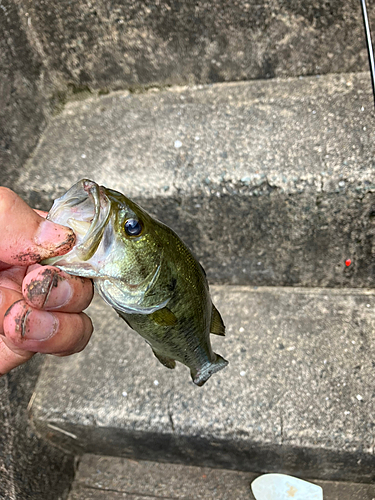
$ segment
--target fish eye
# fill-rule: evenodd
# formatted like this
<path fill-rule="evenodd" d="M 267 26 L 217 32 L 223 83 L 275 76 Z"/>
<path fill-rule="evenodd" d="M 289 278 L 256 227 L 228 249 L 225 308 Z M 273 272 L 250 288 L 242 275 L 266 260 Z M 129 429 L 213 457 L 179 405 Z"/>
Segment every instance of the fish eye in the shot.
<path fill-rule="evenodd" d="M 128 236 L 139 236 L 143 229 L 141 223 L 136 219 L 128 219 L 125 223 L 124 225 L 125 231 Z"/>

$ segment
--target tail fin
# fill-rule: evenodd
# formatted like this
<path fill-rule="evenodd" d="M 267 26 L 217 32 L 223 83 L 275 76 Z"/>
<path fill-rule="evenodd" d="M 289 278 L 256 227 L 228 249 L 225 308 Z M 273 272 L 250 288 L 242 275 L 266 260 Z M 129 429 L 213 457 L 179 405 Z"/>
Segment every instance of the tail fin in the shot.
<path fill-rule="evenodd" d="M 200 369 L 195 371 L 191 370 L 191 375 L 194 383 L 199 386 L 203 386 L 206 381 L 211 377 L 211 375 L 219 371 L 224 368 L 228 365 L 228 361 L 223 358 L 219 355 L 215 353 L 216 360 L 212 362 L 208 362 L 203 365 Z"/>

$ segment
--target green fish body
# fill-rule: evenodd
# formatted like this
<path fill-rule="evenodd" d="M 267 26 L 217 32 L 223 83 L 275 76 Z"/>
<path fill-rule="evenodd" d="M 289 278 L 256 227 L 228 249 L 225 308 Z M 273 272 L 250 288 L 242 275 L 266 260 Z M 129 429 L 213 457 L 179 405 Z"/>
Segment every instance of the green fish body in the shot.
<path fill-rule="evenodd" d="M 77 240 L 73 249 L 66 255 L 50 259 L 42 263 L 54 265 L 71 274 L 91 278 L 103 299 L 113 307 L 129 326 L 141 335 L 151 347 L 155 355 L 164 366 L 174 369 L 176 360 L 189 367 L 193 381 L 199 386 L 203 385 L 211 375 L 227 366 L 227 361 L 213 352 L 210 342 L 210 333 L 224 335 L 225 329 L 221 316 L 212 303 L 204 270 L 188 248 L 173 230 L 152 217 L 139 206 L 120 193 L 98 185 L 92 181 L 85 179 L 76 184 L 60 198 L 56 199 L 47 219 L 69 226 L 75 231 Z"/>

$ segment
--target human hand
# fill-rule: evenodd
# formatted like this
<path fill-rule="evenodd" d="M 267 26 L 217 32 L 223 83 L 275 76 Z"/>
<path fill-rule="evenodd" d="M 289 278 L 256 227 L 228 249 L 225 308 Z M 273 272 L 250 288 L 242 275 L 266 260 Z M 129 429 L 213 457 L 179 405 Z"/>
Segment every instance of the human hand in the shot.
<path fill-rule="evenodd" d="M 0 376 L 28 360 L 37 352 L 64 356 L 81 351 L 89 341 L 93 328 L 90 318 L 82 312 L 89 304 L 93 295 L 93 286 L 91 280 L 71 276 L 52 266 L 42 266 L 37 263 L 44 259 L 67 253 L 74 244 L 75 238 L 73 230 L 44 219 L 42 212 L 33 211 L 25 202 L 9 189 L 0 187 Z"/>

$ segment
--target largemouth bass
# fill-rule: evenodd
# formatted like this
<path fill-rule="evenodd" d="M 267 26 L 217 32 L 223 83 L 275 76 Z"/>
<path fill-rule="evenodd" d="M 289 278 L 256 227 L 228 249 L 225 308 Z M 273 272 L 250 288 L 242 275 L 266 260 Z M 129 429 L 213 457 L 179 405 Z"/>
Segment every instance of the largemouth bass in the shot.
<path fill-rule="evenodd" d="M 91 180 L 83 179 L 73 186 L 60 198 L 55 201 L 47 217 L 54 222 L 71 227 L 76 235 L 76 244 L 69 253 L 43 262 L 57 267 L 70 274 L 92 279 L 97 290 L 104 300 L 113 307 L 129 326 L 141 335 L 151 347 L 155 355 L 164 366 L 172 369 L 178 361 L 189 367 L 193 381 L 197 386 L 202 386 L 212 374 L 223 368 L 229 363 L 213 351 L 210 342 L 210 333 L 224 336 L 225 328 L 221 317 L 211 300 L 205 272 L 191 252 L 173 230 L 152 217 L 144 210 L 119 192 L 100 186 Z"/>

